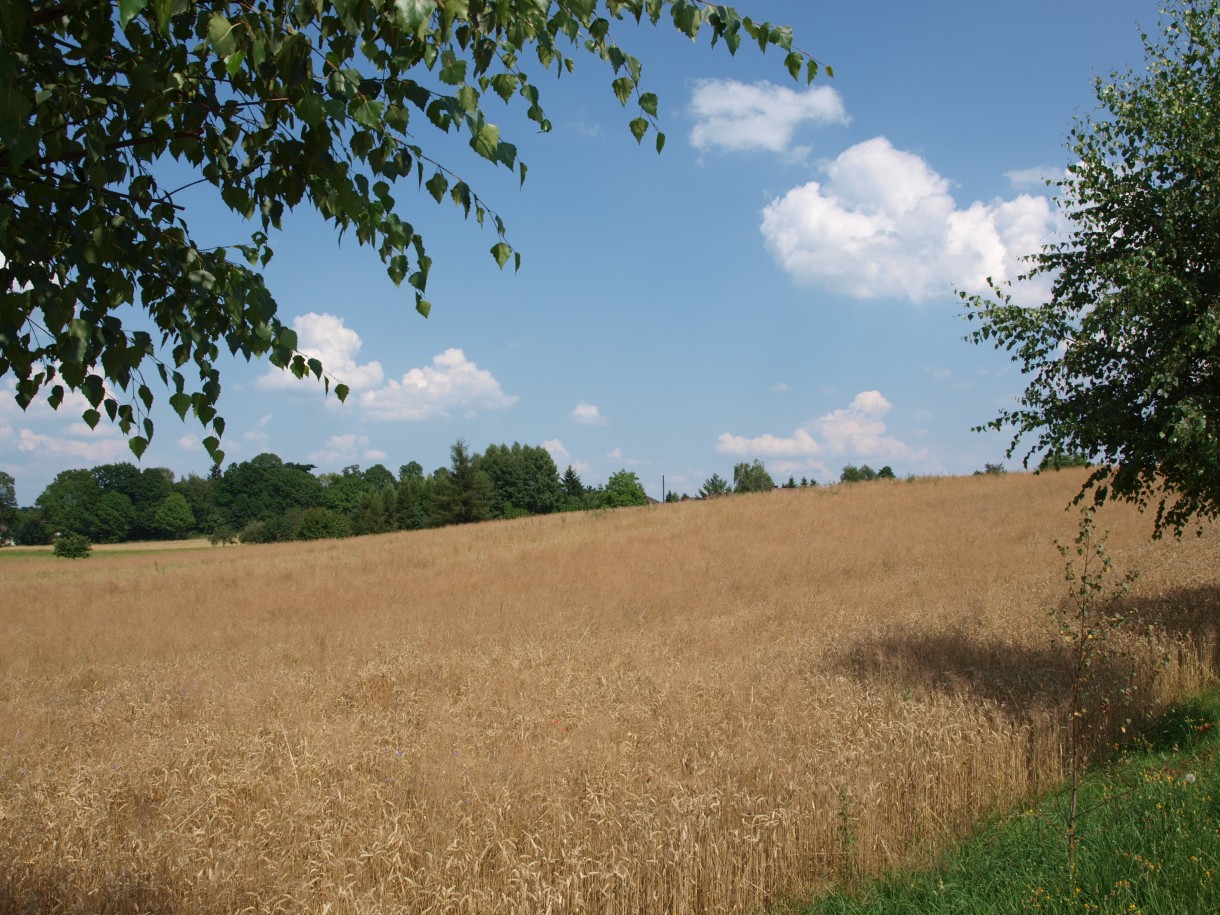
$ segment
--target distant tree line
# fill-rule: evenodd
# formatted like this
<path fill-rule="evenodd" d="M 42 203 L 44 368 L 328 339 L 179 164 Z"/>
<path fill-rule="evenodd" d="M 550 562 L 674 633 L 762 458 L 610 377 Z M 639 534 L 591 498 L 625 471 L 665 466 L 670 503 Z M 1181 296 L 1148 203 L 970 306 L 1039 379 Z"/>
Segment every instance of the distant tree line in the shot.
<path fill-rule="evenodd" d="M 29 508 L 18 508 L 13 478 L 0 470 L 0 543 L 7 537 L 22 545 L 50 544 L 59 535 L 74 534 L 94 544 L 204 536 L 216 543 L 254 543 L 346 537 L 554 513 L 642 505 L 649 501 L 637 474 L 623 469 L 611 475 L 604 486 L 586 486 L 571 465 L 561 475 L 550 454 L 542 446 L 491 444 L 482 454 L 472 453 L 462 439 L 450 448 L 450 463 L 427 474 L 416 460 L 400 466 L 397 475 L 379 463 L 365 469 L 353 464 L 337 472 L 315 473 L 315 465 L 287 462 L 270 452 L 222 469 L 217 465 L 205 476 L 190 474 L 178 480 L 169 468 L 138 468 L 128 462 L 62 471 Z M 818 486 L 816 480 L 790 478 L 779 488 L 761 460 L 734 466 L 731 482 L 714 473 L 698 491 L 697 498 Z M 867 464 L 842 468 L 841 483 L 895 478 L 890 466 L 874 472 Z M 669 492 L 665 501 L 684 501 L 690 497 Z"/>
<path fill-rule="evenodd" d="M 846 465 L 843 469 L 840 476 L 840 482 L 848 483 L 861 482 L 882 479 L 895 479 L 895 473 L 888 464 L 875 472 L 867 463 L 858 467 L 851 465 Z"/>
<path fill-rule="evenodd" d="M 734 466 L 732 485 L 717 473 L 708 478 L 698 492 L 698 498 L 711 498 L 736 493 L 766 492 L 777 488 L 790 489 L 817 487 L 817 481 L 804 477 L 798 482 L 791 474 L 785 483 L 778 486 L 761 461 L 756 459 L 752 463 L 742 462 Z M 895 472 L 887 465 L 876 471 L 866 464 L 859 467 L 848 465 L 843 468 L 839 482 L 856 482 L 880 479 L 895 479 Z"/>
<path fill-rule="evenodd" d="M 586 486 L 570 465 L 562 475 L 545 448 L 518 444 L 489 446 L 483 454 L 472 453 L 461 439 L 451 447 L 450 464 L 427 474 L 417 461 L 401 465 L 397 476 L 380 463 L 364 469 L 352 464 L 336 473 L 314 473 L 314 465 L 288 462 L 269 452 L 222 469 L 218 465 L 206 476 L 190 474 L 178 480 L 168 468 L 138 468 L 129 463 L 105 464 L 86 470 L 66 470 L 57 475 L 30 508 L 17 508 L 12 477 L 0 471 L 0 521 L 17 544 L 49 544 L 57 535 L 74 534 L 96 543 L 207 536 L 215 543 L 253 543 L 345 537 L 562 512 L 647 504 L 648 498 L 636 474 L 623 469 L 612 475 L 604 486 Z"/>

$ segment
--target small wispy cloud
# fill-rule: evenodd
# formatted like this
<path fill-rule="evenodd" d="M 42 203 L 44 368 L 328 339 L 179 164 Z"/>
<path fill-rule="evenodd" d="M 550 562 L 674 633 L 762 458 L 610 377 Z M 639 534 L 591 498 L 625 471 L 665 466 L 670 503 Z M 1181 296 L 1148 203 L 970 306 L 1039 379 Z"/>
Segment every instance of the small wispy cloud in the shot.
<path fill-rule="evenodd" d="M 608 419 L 602 416 L 597 406 L 580 401 L 570 413 L 570 417 L 574 422 L 585 425 L 596 425 L 601 426 L 608 425 Z"/>

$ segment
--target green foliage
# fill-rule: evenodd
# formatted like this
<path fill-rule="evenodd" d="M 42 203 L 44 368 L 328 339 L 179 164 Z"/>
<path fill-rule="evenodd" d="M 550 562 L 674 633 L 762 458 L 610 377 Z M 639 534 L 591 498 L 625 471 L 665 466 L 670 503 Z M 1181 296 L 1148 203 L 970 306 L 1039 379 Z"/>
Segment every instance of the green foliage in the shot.
<path fill-rule="evenodd" d="M 395 526 L 401 530 L 419 530 L 429 527 L 432 511 L 432 488 L 430 482 L 423 475 L 422 467 L 415 461 L 406 467 L 419 468 L 418 473 L 413 470 L 409 473 L 400 474 L 401 481 L 396 495 L 395 518 Z"/>
<path fill-rule="evenodd" d="M 119 543 L 129 539 L 137 520 L 137 510 L 133 503 L 125 494 L 113 491 L 103 493 L 95 502 L 86 523 L 85 530 L 94 542 L 103 543 Z"/>
<path fill-rule="evenodd" d="M 333 539 L 351 536 L 353 531 L 347 520 L 337 512 L 325 507 L 312 507 L 302 511 L 293 533 L 294 539 L 301 540 Z"/>
<path fill-rule="evenodd" d="M 213 546 L 227 546 L 238 542 L 238 535 L 227 524 L 219 523 L 212 530 L 209 536 L 209 543 Z"/>
<path fill-rule="evenodd" d="M 565 504 L 583 504 L 588 491 L 576 472 L 570 464 L 565 471 L 561 483 L 564 496 Z"/>
<path fill-rule="evenodd" d="M 597 507 L 612 508 L 648 505 L 648 499 L 645 491 L 636 473 L 622 469 L 610 476 L 605 486 L 597 495 Z"/>
<path fill-rule="evenodd" d="M 119 542 L 130 539 L 152 539 L 163 536 L 155 521 L 155 513 L 162 502 L 173 490 L 174 473 L 167 468 L 146 468 L 142 470 L 128 462 L 97 465 L 89 471 L 96 482 L 101 502 L 91 510 L 96 523 L 94 527 L 86 526 L 85 531 L 96 542 Z"/>
<path fill-rule="evenodd" d="M 976 476 L 999 476 L 1005 474 L 1007 471 L 1002 463 L 985 463 L 983 470 L 976 470 L 973 475 Z"/>
<path fill-rule="evenodd" d="M 307 204 L 338 231 L 375 250 L 393 284 L 408 283 L 418 312 L 429 314 L 426 290 L 431 264 L 411 206 L 395 199 L 405 181 L 496 230 L 490 254 L 501 267 L 521 260 L 505 239 L 503 221 L 457 173 L 420 143 L 432 131 L 464 137 L 474 155 L 525 178 L 526 166 L 489 117 L 490 105 L 518 100 L 535 129 L 551 130 L 533 74 L 572 69 L 582 50 L 606 64 L 614 97 L 633 108 L 627 127 L 639 141 L 656 125 L 659 99 L 642 84 L 642 63 L 617 44 L 640 21 L 657 25 L 663 18 L 692 40 L 705 31 L 735 53 L 743 38 L 781 50 L 788 74 L 813 80 L 819 65 L 793 46 L 791 31 L 741 16 L 730 7 L 679 0 L 501 0 L 341 0 L 276 0 L 244 5 L 214 0 L 52 4 L 5 0 L 0 6 L 0 333 L 0 377 L 12 372 L 22 408 L 41 395 L 56 409 L 69 391 L 80 391 L 89 403 L 82 416 L 93 427 L 105 415 L 125 433 L 137 458 L 153 436 L 151 376 L 156 372 L 177 415 L 191 414 L 204 426 L 207 452 L 220 464 L 224 421 L 216 412 L 221 383 L 218 360 L 223 349 L 332 383 L 320 361 L 298 352 L 296 334 L 282 323 L 261 272 L 273 255 L 270 239 L 289 210 Z M 245 244 L 198 245 L 178 194 L 198 184 L 208 184 L 222 205 L 256 227 Z"/>
<path fill-rule="evenodd" d="M 300 465 L 286 463 L 275 454 L 263 453 L 248 461 L 230 465 L 216 484 L 215 504 L 224 522 L 234 529 L 242 531 L 253 521 L 270 521 L 283 516 L 290 511 L 321 505 L 324 498 L 324 488 L 320 481 Z"/>
<path fill-rule="evenodd" d="M 6 472 L 0 470 L 0 523 L 6 530 L 11 532 L 14 528 L 19 514 L 19 508 L 16 496 L 14 478 Z"/>
<path fill-rule="evenodd" d="M 878 478 L 878 473 L 872 469 L 869 465 L 865 464 L 858 467 L 854 465 L 845 465 L 840 476 L 840 482 L 847 483 L 870 481 L 874 480 Z"/>
<path fill-rule="evenodd" d="M 752 464 L 740 463 L 734 466 L 734 491 L 738 493 L 759 492 L 769 492 L 775 488 L 774 481 L 765 468 L 761 460 L 756 459 Z"/>
<path fill-rule="evenodd" d="M 493 484 L 492 516 L 505 518 L 527 514 L 545 514 L 558 510 L 564 501 L 565 491 L 553 459 L 544 447 L 538 446 L 523 446 L 515 442 L 511 447 L 504 445 L 491 445 L 476 460 L 477 467 L 487 474 Z"/>
<path fill-rule="evenodd" d="M 195 520 L 196 529 L 209 534 L 221 526 L 231 529 L 220 517 L 214 501 L 215 497 L 216 481 L 208 477 L 202 477 L 192 473 L 174 483 L 174 491 L 183 496 Z"/>
<path fill-rule="evenodd" d="M 71 559 L 87 558 L 92 553 L 92 546 L 88 538 L 82 534 L 72 533 L 64 533 L 55 539 L 53 550 L 55 557 Z"/>
<path fill-rule="evenodd" d="M 239 542 L 243 544 L 258 544 L 272 542 L 272 533 L 267 523 L 263 521 L 250 521 L 241 531 L 238 536 Z"/>
<path fill-rule="evenodd" d="M 275 516 L 266 520 L 252 521 L 243 528 L 238 536 L 239 541 L 244 544 L 256 544 L 286 542 L 297 539 L 297 531 L 304 513 L 307 509 L 292 508 L 282 515 Z"/>
<path fill-rule="evenodd" d="M 396 486 L 398 482 L 392 473 L 382 464 L 378 463 L 364 471 L 363 476 L 365 482 L 372 490 L 380 492 L 386 488 Z"/>
<path fill-rule="evenodd" d="M 324 488 L 322 505 L 347 518 L 352 518 L 366 495 L 376 492 L 376 488 L 368 482 L 358 465 L 349 465 L 339 473 L 331 473 L 321 474 L 318 478 Z"/>
<path fill-rule="evenodd" d="M 1165 9 L 1160 39 L 1144 36 L 1146 67 L 1097 80 L 1098 113 L 1078 119 L 1069 139 L 1073 164 L 1058 185 L 1063 211 L 1072 228 L 1066 240 L 1034 254 L 1027 278 L 1049 276 L 1053 283 L 1049 300 L 1035 307 L 1018 306 L 1001 287 L 988 297 L 967 297 L 967 317 L 980 325 L 967 339 L 1005 349 L 1031 379 L 1016 408 L 1004 411 L 984 428 L 1014 431 L 1009 456 L 1026 440 L 1025 463 L 1036 452 L 1096 456 L 1098 465 L 1076 501 L 1091 491 L 1096 504 L 1114 496 L 1144 508 L 1156 503 L 1156 535 L 1170 529 L 1179 535 L 1192 518 L 1212 518 L 1220 514 L 1220 266 L 1220 115 L 1220 0 L 1175 0 Z"/>
<path fill-rule="evenodd" d="M 890 465 L 884 465 L 877 473 L 877 479 L 888 479 L 890 480 L 895 479 L 895 473 Z"/>
<path fill-rule="evenodd" d="M 350 533 L 359 536 L 377 534 L 387 532 L 396 528 L 395 518 L 396 492 L 392 486 L 384 490 L 366 492 L 361 498 L 359 503 L 350 518 Z"/>
<path fill-rule="evenodd" d="M 64 533 L 73 532 L 83 534 L 93 526 L 97 503 L 102 495 L 95 476 L 87 470 L 69 469 L 59 473 L 40 495 L 35 504 L 43 511 L 47 523 L 53 532 Z"/>
<path fill-rule="evenodd" d="M 19 545 L 37 546 L 48 545 L 52 542 L 53 532 L 45 521 L 42 511 L 38 509 L 28 509 L 22 511 L 15 524 L 13 540 Z"/>
<path fill-rule="evenodd" d="M 708 498 L 728 494 L 731 490 L 728 482 L 721 477 L 716 472 L 712 476 L 707 479 L 699 491 L 699 498 Z"/>
<path fill-rule="evenodd" d="M 433 480 L 433 520 L 441 525 L 472 523 L 487 520 L 491 517 L 491 508 L 494 496 L 494 487 L 486 472 L 478 468 L 475 458 L 471 456 L 464 441 L 460 439 L 451 447 L 451 468 L 446 471 L 438 471 Z"/>
<path fill-rule="evenodd" d="M 162 536 L 168 539 L 182 539 L 195 528 L 195 519 L 184 496 L 176 492 L 171 492 L 159 505 L 154 515 L 154 524 Z"/>
<path fill-rule="evenodd" d="M 1039 472 L 1054 471 L 1071 468 L 1085 468 L 1093 466 L 1087 456 L 1082 454 L 1066 454 L 1059 452 L 1047 452 L 1040 461 L 1037 468 Z"/>

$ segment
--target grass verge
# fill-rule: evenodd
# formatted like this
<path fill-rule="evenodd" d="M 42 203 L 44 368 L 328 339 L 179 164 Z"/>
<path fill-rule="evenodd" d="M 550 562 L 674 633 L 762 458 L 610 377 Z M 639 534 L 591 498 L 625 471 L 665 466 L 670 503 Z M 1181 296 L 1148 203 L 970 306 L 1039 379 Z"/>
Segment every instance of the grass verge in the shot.
<path fill-rule="evenodd" d="M 814 915 L 993 913 L 1062 912 L 1138 913 L 1168 915 L 1220 912 L 1220 728 L 1220 690 L 1214 690 L 1168 711 L 1141 742 L 1087 775 L 1082 790 L 1083 820 L 1074 874 L 1066 866 L 1063 793 L 1054 793 L 1037 805 L 1000 818 L 951 852 L 937 870 L 895 875 L 827 895 L 806 908 L 788 909 Z"/>

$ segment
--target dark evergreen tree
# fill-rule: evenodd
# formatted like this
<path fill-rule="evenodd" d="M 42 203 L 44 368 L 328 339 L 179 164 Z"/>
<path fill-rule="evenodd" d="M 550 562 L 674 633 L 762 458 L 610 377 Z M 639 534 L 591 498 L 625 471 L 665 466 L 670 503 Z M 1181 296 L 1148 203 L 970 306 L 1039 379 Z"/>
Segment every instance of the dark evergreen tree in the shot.
<path fill-rule="evenodd" d="M 397 491 L 395 510 L 395 526 L 401 530 L 420 530 L 430 526 L 432 510 L 431 484 L 423 475 L 422 466 L 412 461 L 413 468 L 418 468 L 418 472 L 413 471 L 403 475 Z"/>
<path fill-rule="evenodd" d="M 568 465 L 562 478 L 561 483 L 564 493 L 565 501 L 583 503 L 587 493 L 586 488 L 578 475 L 571 465 Z"/>
<path fill-rule="evenodd" d="M 392 511 L 387 511 L 384 492 L 393 493 L 391 489 L 384 491 L 367 491 L 361 498 L 350 520 L 351 533 L 358 536 L 383 533 L 393 529 L 394 517 Z"/>
<path fill-rule="evenodd" d="M 441 525 L 470 523 L 488 520 L 491 516 L 491 508 L 494 496 L 494 488 L 488 475 L 477 467 L 475 458 L 471 456 L 464 441 L 460 438 L 451 448 L 451 465 L 447 472 L 434 474 L 434 521 Z"/>
<path fill-rule="evenodd" d="M 699 491 L 699 498 L 707 498 L 728 494 L 731 490 L 729 485 L 726 480 L 720 477 L 718 473 L 715 473 L 707 479 Z"/>
<path fill-rule="evenodd" d="M 71 559 L 88 558 L 92 550 L 92 546 L 88 538 L 81 534 L 69 532 L 62 534 L 54 540 L 53 554 L 58 557 Z"/>

